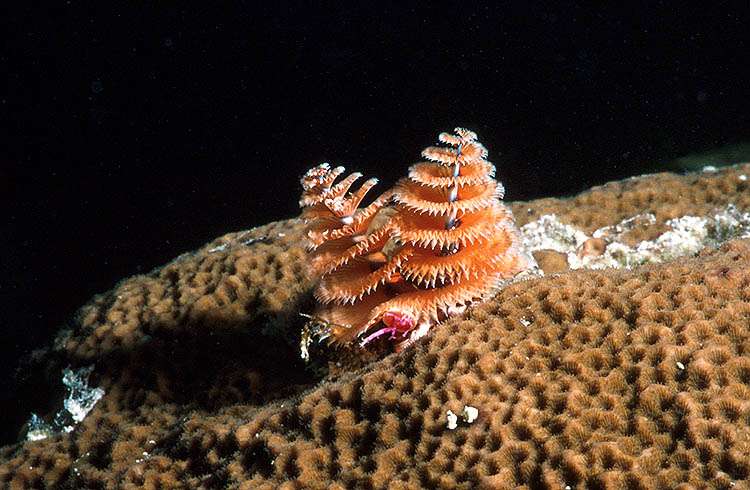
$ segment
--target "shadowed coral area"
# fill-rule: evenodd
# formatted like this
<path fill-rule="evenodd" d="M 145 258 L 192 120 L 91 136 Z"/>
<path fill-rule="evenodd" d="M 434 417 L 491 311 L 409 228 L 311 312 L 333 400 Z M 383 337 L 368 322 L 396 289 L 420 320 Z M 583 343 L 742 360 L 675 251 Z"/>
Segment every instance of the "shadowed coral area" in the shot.
<path fill-rule="evenodd" d="M 295 314 L 293 306 L 304 300 L 308 285 L 304 268 L 305 252 L 296 246 L 303 238 L 301 224 L 294 219 L 220 237 L 193 253 L 182 255 L 167 265 L 149 274 L 126 279 L 111 291 L 97 297 L 79 312 L 79 329 L 68 336 L 60 336 L 57 342 L 63 342 L 65 351 L 81 362 L 120 352 L 131 351 L 156 339 L 174 340 L 176 336 L 219 335 L 229 330 L 244 331 L 248 324 L 271 321 L 281 324 Z"/>
<path fill-rule="evenodd" d="M 292 220 L 225 236 L 146 275 L 129 278 L 82 309 L 77 323 L 58 337 L 49 366 L 95 364 L 92 384 L 106 389 L 105 396 L 72 432 L 0 448 L 0 485 L 12 487 L 111 488 L 138 486 L 149 488 L 605 488 L 742 488 L 750 485 L 750 240 L 733 240 L 689 258 L 627 270 L 579 270 L 510 284 L 491 300 L 441 324 L 408 349 L 351 371 L 342 366 L 317 383 L 296 360 L 297 313 L 314 307 L 303 270 L 302 222 Z M 653 212 L 657 220 L 629 232 L 631 241 L 653 238 L 668 219 L 690 214 L 703 217 L 732 202 L 741 210 L 750 210 L 746 181 L 750 165 L 740 165 L 714 173 L 648 176 L 603 186 L 567 200 L 548 199 L 511 205 L 520 226 L 550 213 L 589 232 L 643 212 Z M 478 409 L 478 418 L 447 428 L 447 411 L 459 414 L 468 406 Z"/>

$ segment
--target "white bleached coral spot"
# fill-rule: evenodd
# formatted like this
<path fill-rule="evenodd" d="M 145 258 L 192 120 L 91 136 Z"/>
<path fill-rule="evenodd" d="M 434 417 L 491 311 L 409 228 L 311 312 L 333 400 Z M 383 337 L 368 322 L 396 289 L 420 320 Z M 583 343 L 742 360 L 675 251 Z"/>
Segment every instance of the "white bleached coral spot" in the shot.
<path fill-rule="evenodd" d="M 577 228 L 560 222 L 555 215 L 545 215 L 521 228 L 524 246 L 528 252 L 540 250 L 552 250 L 566 254 L 568 266 L 572 269 L 630 268 L 649 263 L 663 263 L 679 257 L 693 255 L 706 247 L 716 247 L 731 239 L 750 237 L 750 213 L 740 211 L 731 204 L 709 216 L 685 216 L 669 220 L 665 223 L 670 229 L 653 240 L 643 241 L 633 246 L 621 242 L 623 234 L 637 227 L 650 226 L 656 222 L 655 217 L 649 213 L 634 216 L 614 225 L 601 228 L 593 232 L 591 237 Z M 604 240 L 605 246 L 603 252 L 596 254 L 580 254 L 580 246 L 591 238 Z"/>
<path fill-rule="evenodd" d="M 462 413 L 462 419 L 468 424 L 473 423 L 478 417 L 478 409 L 475 407 L 466 405 Z"/>
<path fill-rule="evenodd" d="M 448 410 L 446 414 L 447 420 L 447 427 L 449 430 L 453 430 L 457 428 L 458 417 L 455 413 L 450 410 Z"/>

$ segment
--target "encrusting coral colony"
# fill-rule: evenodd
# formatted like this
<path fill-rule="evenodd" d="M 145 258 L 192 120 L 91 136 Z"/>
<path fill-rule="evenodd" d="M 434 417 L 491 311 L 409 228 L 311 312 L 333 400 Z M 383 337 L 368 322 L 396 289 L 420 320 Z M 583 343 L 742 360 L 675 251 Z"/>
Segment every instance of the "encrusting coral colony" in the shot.
<path fill-rule="evenodd" d="M 498 225 L 499 244 L 481 233 L 467 242 L 464 254 L 481 247 L 487 254 L 474 262 L 488 282 L 507 256 L 516 265 L 513 233 L 480 148 L 470 133 L 443 137 L 456 154 L 436 149 L 433 163 L 414 165 L 409 177 L 360 210 L 361 199 L 374 180 L 349 195 L 350 178 L 334 183 L 341 170 L 319 167 L 305 177 L 305 220 L 292 219 L 227 234 L 148 273 L 129 277 L 87 303 L 47 350 L 36 352 L 22 371 L 28 382 L 17 391 L 18 427 L 32 420 L 20 439 L 0 448 L 0 488 L 293 489 L 540 489 L 750 489 L 750 163 L 684 175 L 654 174 L 610 183 L 568 198 L 509 203 L 524 242 L 546 275 L 512 281 L 461 315 L 441 318 L 466 298 L 443 296 L 444 289 L 483 280 L 461 270 L 462 247 L 437 237 L 472 229 L 472 219 Z M 331 334 L 345 344 L 335 350 L 323 345 L 308 367 L 299 359 L 301 313 L 315 310 L 315 288 L 322 299 L 349 288 L 352 300 L 321 302 L 318 314 L 337 324 L 353 325 Z M 390 356 L 387 337 L 404 344 L 424 319 L 430 324 L 429 334 Z M 415 294 L 428 298 L 425 317 L 399 302 Z M 445 267 L 415 268 L 419 257 L 428 256 Z M 55 414 L 72 407 L 77 415 L 55 426 Z M 81 380 L 76 389 L 57 390 L 71 373 Z M 355 287 L 349 267 L 358 268 L 369 281 Z M 458 177 L 444 155 L 464 158 Z M 585 265 L 602 258 L 617 266 L 596 270 Z M 328 372 L 311 373 L 316 364 L 327 353 Z M 628 262 L 632 251 L 661 262 Z M 385 331 L 363 349 L 357 344 L 386 327 Z M 693 234 L 669 224 L 699 224 Z M 479 197 L 476 208 L 450 206 Z M 312 260 L 319 274 L 308 276 L 305 265 Z M 14 407 L 3 407 L 3 418 L 12 417 Z M 307 252 L 305 239 L 318 246 Z M 77 392 L 89 393 L 88 403 Z"/>
<path fill-rule="evenodd" d="M 520 239 L 509 210 L 500 203 L 504 189 L 494 178 L 495 167 L 486 160 L 487 151 L 472 131 L 456 127 L 455 134 L 441 133 L 438 139 L 447 146 L 426 148 L 422 154 L 428 161 L 415 164 L 409 170 L 409 176 L 362 209 L 357 209 L 364 196 L 378 181 L 372 178 L 355 192 L 348 191 L 361 174 L 355 173 L 334 184 L 345 168 L 322 164 L 308 171 L 301 180 L 304 191 L 300 203 L 303 208 L 302 217 L 309 221 L 308 237 L 312 254 L 312 274 L 322 276 L 314 296 L 323 304 L 316 313 L 316 320 L 328 325 L 333 339 L 340 342 L 350 341 L 380 322 L 383 326 L 361 340 L 362 346 L 385 334 L 399 342 L 412 341 L 425 333 L 432 324 L 494 293 L 503 282 L 525 269 L 527 264 L 519 245 Z"/>

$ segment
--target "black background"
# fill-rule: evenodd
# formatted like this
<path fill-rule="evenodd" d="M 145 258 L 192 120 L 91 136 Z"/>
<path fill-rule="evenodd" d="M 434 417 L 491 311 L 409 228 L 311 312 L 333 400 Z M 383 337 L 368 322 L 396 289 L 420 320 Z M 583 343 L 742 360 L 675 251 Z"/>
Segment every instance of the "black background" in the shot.
<path fill-rule="evenodd" d="M 388 2 L 351 2 L 349 7 L 290 2 L 278 8 L 263 2 L 187 3 L 49 2 L 46 7 L 4 13 L 7 41 L 1 55 L 8 86 L 0 102 L 6 129 L 2 131 L 0 195 L 10 198 L 2 213 L 0 378 L 7 382 L 18 359 L 46 342 L 92 294 L 110 289 L 119 279 L 151 269 L 219 235 L 297 215 L 298 177 L 310 166 L 327 160 L 381 179 L 381 191 L 391 185 L 439 134 L 460 124 L 476 131 L 488 149 L 511 200 L 567 195 L 605 181 L 657 170 L 676 157 L 750 139 L 747 8 L 721 3 L 620 2 L 622 7 L 589 8 L 575 2 L 521 2 L 461 2 L 426 8 Z M 3 404 L 10 408 L 14 391 L 3 388 Z"/>

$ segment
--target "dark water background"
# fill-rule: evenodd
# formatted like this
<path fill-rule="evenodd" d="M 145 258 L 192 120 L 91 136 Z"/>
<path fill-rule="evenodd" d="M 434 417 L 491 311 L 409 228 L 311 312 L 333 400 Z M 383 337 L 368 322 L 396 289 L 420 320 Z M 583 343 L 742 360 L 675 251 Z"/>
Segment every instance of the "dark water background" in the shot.
<path fill-rule="evenodd" d="M 461 125 L 475 130 L 489 150 L 510 200 L 567 195 L 606 181 L 664 168 L 678 157 L 750 141 L 750 116 L 748 7 L 690 5 L 684 2 L 623 2 L 623 6 L 591 10 L 581 2 L 487 2 L 493 6 L 473 6 L 467 2 L 426 9 L 395 2 L 353 2 L 349 8 L 278 6 L 252 1 L 227 4 L 183 3 L 142 6 L 119 3 L 48 2 L 46 7 L 4 12 L 6 42 L 0 59 L 8 84 L 0 100 L 0 112 L 5 120 L 0 165 L 0 195 L 10 198 L 3 209 L 0 233 L 1 261 L 0 371 L 2 412 L 28 411 L 14 396 L 12 370 L 19 358 L 45 343 L 91 295 L 111 288 L 118 279 L 149 270 L 221 234 L 297 215 L 298 177 L 311 166 L 326 160 L 382 179 L 381 191 L 397 180 L 439 132 Z M 16 424 L 0 434 L 2 442 L 18 428 Z"/>

